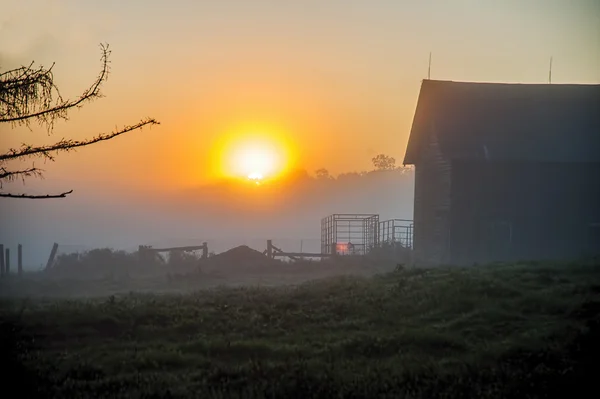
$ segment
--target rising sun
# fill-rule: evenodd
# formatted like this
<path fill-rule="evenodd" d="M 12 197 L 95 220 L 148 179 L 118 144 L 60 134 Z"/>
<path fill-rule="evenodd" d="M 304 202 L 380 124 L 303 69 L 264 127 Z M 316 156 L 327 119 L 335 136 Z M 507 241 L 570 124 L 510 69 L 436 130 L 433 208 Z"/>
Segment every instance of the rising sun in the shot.
<path fill-rule="evenodd" d="M 227 138 L 219 150 L 221 161 L 221 171 L 224 176 L 245 179 L 257 183 L 267 180 L 279 178 L 286 172 L 290 165 L 291 161 L 291 146 L 278 135 L 262 133 L 254 133 L 252 134 L 235 134 Z"/>
<path fill-rule="evenodd" d="M 264 142 L 251 143 L 240 143 L 239 147 L 231 153 L 233 170 L 236 175 L 244 176 L 251 180 L 259 181 L 269 176 L 274 176 L 280 170 L 282 163 L 281 157 L 274 145 L 272 143 Z"/>

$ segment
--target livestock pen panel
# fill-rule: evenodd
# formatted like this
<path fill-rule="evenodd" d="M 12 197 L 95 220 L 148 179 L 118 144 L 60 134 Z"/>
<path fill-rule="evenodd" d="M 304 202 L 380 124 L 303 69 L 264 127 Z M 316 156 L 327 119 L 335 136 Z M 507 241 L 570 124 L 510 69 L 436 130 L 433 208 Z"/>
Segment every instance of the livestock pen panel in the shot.
<path fill-rule="evenodd" d="M 380 222 L 380 242 L 389 244 L 398 245 L 408 249 L 411 249 L 413 245 L 413 221 L 405 219 L 393 219 Z"/>
<path fill-rule="evenodd" d="M 326 254 L 351 255 L 367 255 L 371 250 L 379 245 L 379 215 L 375 214 L 334 214 L 322 219 L 321 224 L 321 253 Z"/>

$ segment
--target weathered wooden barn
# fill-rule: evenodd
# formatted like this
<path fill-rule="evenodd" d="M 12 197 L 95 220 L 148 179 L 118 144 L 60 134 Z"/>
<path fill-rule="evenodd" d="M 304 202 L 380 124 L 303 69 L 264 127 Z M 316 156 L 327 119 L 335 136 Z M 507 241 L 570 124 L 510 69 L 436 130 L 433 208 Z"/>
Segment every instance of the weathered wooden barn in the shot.
<path fill-rule="evenodd" d="M 414 259 L 418 264 L 467 264 L 518 260 L 567 259 L 600 254 L 600 85 L 464 83 L 460 82 L 425 80 L 422 84 L 405 157 L 404 165 L 415 165 L 414 232 Z"/>

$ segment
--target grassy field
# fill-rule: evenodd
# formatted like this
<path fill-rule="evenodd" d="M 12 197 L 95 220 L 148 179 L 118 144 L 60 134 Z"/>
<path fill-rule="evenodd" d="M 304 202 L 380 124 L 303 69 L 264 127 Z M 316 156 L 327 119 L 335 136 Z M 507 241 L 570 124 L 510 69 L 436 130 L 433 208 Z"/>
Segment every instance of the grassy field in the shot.
<path fill-rule="evenodd" d="M 582 264 L 522 264 L 463 268 L 407 269 L 373 277 L 330 277 L 293 286 L 269 287 L 224 287 L 184 294 L 131 293 L 101 298 L 77 299 L 1 299 L 3 392 L 14 389 L 15 397 L 110 398 L 491 398 L 586 397 L 584 389 L 589 386 L 599 350 L 600 263 Z"/>

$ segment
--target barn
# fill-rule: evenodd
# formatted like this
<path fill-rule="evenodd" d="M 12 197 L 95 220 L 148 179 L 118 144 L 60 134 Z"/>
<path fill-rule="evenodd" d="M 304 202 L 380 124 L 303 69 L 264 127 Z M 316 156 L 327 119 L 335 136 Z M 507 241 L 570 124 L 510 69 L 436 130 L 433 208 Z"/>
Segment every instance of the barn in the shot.
<path fill-rule="evenodd" d="M 421 87 L 404 161 L 404 165 L 415 165 L 414 224 L 414 261 L 421 264 L 467 264 L 522 260 L 570 259 L 600 254 L 600 85 L 552 84 L 516 84 L 482 83 L 424 80 Z"/>

